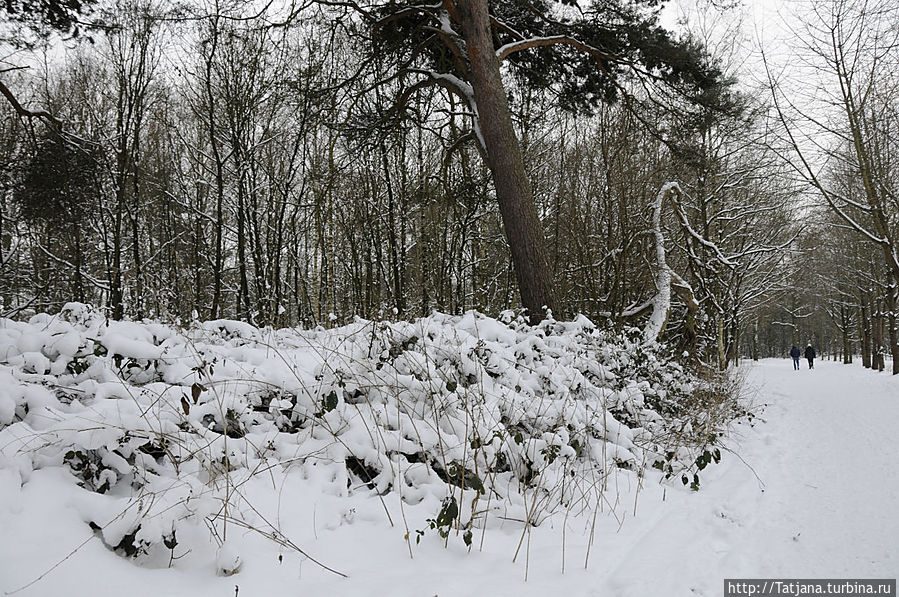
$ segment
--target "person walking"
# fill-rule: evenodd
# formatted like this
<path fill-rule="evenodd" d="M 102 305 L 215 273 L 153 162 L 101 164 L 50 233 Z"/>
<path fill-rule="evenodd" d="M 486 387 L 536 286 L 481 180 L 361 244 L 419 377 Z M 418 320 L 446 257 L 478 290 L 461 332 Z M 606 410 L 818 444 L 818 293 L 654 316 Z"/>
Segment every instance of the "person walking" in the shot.
<path fill-rule="evenodd" d="M 809 369 L 814 369 L 814 359 L 816 355 L 815 349 L 812 346 L 810 342 L 805 349 L 804 357 L 808 360 L 809 365 Z"/>
<path fill-rule="evenodd" d="M 797 346 L 793 345 L 789 353 L 793 360 L 794 370 L 800 370 L 800 358 L 801 354 L 802 354 L 800 350 Z"/>

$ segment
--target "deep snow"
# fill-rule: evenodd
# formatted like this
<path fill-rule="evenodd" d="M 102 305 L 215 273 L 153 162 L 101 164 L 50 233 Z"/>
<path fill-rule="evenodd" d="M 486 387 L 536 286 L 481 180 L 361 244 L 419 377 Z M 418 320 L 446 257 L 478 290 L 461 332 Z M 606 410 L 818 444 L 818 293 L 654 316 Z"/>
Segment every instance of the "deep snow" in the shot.
<path fill-rule="evenodd" d="M 721 463 L 705 469 L 701 491 L 693 492 L 677 483 L 660 484 L 657 471 L 648 472 L 639 491 L 636 474 L 620 470 L 611 477 L 610 501 L 597 516 L 556 514 L 531 531 L 516 562 L 511 562 L 521 536 L 521 523 L 490 518 L 481 551 L 481 530 L 476 530 L 471 554 L 456 536 L 447 545 L 432 531 L 427 532 L 411 558 L 404 538 L 404 517 L 412 534 L 434 515 L 432 502 L 402 507 L 391 493 L 383 502 L 369 492 L 349 500 L 323 491 L 333 480 L 287 476 L 244 485 L 245 502 L 276 521 L 291 540 L 314 558 L 350 576 L 340 579 L 296 553 L 252 532 L 230 526 L 229 541 L 243 561 L 238 574 L 226 577 L 215 575 L 215 544 L 174 562 L 152 561 L 141 567 L 111 552 L 85 527 L 83 512 L 91 507 L 83 491 L 73 491 L 73 477 L 58 467 L 36 470 L 21 487 L 18 471 L 0 467 L 0 590 L 8 593 L 45 575 L 17 595 L 128 596 L 193 595 L 380 595 L 429 597 L 433 595 L 603 595 L 638 596 L 721 595 L 724 577 L 850 577 L 897 578 L 899 565 L 895 549 L 899 535 L 899 469 L 896 465 L 896 431 L 899 427 L 899 378 L 820 360 L 815 371 L 794 371 L 788 358 L 743 367 L 758 404 L 768 404 L 752 426 L 747 422 L 735 425 L 726 444 L 737 454 L 725 453 Z M 593 542 L 586 571 L 584 565 L 592 528 Z M 395 526 L 390 528 L 384 510 L 391 511 Z"/>

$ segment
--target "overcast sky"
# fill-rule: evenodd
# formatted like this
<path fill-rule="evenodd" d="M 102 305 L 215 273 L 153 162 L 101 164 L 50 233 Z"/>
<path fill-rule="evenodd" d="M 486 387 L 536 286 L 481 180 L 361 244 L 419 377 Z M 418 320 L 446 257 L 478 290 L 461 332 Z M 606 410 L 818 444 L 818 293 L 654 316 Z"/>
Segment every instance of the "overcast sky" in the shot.
<path fill-rule="evenodd" d="M 792 52 L 792 39 L 796 37 L 790 30 L 791 23 L 796 23 L 796 14 L 800 8 L 802 0 L 744 0 L 735 8 L 721 9 L 710 7 L 708 0 L 672 0 L 666 6 L 663 13 L 663 22 L 666 26 L 676 28 L 677 20 L 686 19 L 695 25 L 702 21 L 707 25 L 723 31 L 728 26 L 739 27 L 738 35 L 727 34 L 724 44 L 736 43 L 739 59 L 745 62 L 740 75 L 757 76 L 763 71 L 760 49 L 764 48 L 768 60 L 779 65 L 787 65 Z M 719 0 L 717 4 L 723 4 L 725 0 Z"/>

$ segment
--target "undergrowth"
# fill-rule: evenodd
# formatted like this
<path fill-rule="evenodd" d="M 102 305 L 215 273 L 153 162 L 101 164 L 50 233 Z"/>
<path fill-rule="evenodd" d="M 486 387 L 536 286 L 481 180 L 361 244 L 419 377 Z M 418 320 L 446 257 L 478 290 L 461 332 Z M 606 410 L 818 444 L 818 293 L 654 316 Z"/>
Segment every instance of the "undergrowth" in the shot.
<path fill-rule="evenodd" d="M 257 533 L 311 558 L 255 507 L 243 489 L 256 476 L 296 473 L 322 479 L 333 495 L 343 498 L 362 491 L 377 496 L 392 526 L 398 505 L 409 551 L 430 532 L 447 541 L 457 536 L 471 549 L 491 518 L 521 525 L 523 535 L 555 513 L 588 514 L 609 500 L 609 476 L 625 470 L 643 480 L 648 470 L 659 469 L 662 482 L 681 483 L 699 491 L 703 470 L 721 459 L 723 432 L 742 411 L 739 381 L 726 374 L 698 375 L 685 370 L 660 347 L 642 345 L 638 330 L 618 335 L 581 317 L 571 322 L 546 321 L 535 327 L 511 311 L 494 320 L 473 312 L 458 317 L 436 314 L 409 323 L 358 321 L 336 330 L 270 330 L 226 320 L 192 324 L 182 329 L 157 322 L 115 322 L 85 305 L 70 304 L 58 316 L 36 315 L 28 322 L 0 321 L 0 435 L 3 457 L 24 472 L 47 467 L 65 468 L 84 491 L 103 496 L 80 511 L 86 523 L 113 552 L 166 566 L 191 549 L 181 544 L 186 528 L 204 525 L 222 546 L 228 543 L 229 526 Z M 402 506 L 433 502 L 433 517 L 408 521 Z M 221 565 L 220 574 L 236 573 L 239 565 Z"/>

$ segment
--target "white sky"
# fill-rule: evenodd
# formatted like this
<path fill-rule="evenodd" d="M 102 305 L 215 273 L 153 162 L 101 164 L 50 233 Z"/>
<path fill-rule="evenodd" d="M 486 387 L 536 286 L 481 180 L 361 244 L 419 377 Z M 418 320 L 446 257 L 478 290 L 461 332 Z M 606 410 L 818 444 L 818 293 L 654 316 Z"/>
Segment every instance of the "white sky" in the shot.
<path fill-rule="evenodd" d="M 757 78 L 763 71 L 760 48 L 764 50 L 769 61 L 778 64 L 788 64 L 791 52 L 791 40 L 796 38 L 790 30 L 790 23 L 795 21 L 795 16 L 803 0 L 741 0 L 735 8 L 721 9 L 709 6 L 709 0 L 671 0 L 664 9 L 662 19 L 666 26 L 676 28 L 678 20 L 687 20 L 694 26 L 704 23 L 708 27 L 722 31 L 729 26 L 738 27 L 738 33 L 734 39 L 734 32 L 727 34 L 722 44 L 726 45 L 736 41 L 737 47 L 735 59 L 745 63 L 740 72 L 741 78 L 750 77 Z M 730 0 L 718 0 L 719 5 Z"/>

